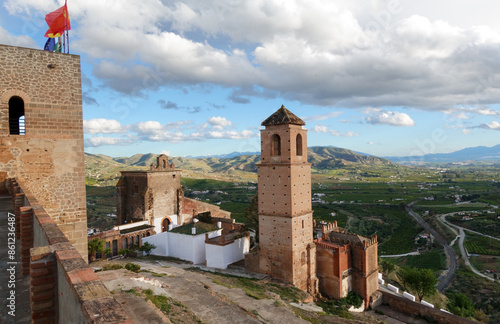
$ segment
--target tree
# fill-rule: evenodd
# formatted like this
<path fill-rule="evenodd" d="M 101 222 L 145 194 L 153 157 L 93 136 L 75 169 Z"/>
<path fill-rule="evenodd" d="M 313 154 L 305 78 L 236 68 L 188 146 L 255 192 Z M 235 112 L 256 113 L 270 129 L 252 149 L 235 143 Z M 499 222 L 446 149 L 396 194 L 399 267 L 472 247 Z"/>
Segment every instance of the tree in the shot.
<path fill-rule="evenodd" d="M 93 240 L 88 241 L 88 249 L 89 261 L 91 262 L 95 260 L 96 254 L 96 253 L 100 253 L 102 254 L 106 251 L 104 247 L 105 247 L 105 241 L 98 238 L 91 239 Z"/>
<path fill-rule="evenodd" d="M 472 300 L 468 298 L 465 294 L 461 293 L 451 293 L 448 297 L 447 309 L 452 313 L 459 316 L 469 318 L 473 317 L 475 313 L 475 308 Z"/>
<path fill-rule="evenodd" d="M 437 291 L 435 286 L 437 283 L 437 279 L 433 273 L 431 269 L 421 269 L 415 268 L 403 267 L 398 270 L 397 275 L 405 289 L 412 291 L 419 299 L 421 301 L 424 296 L 428 296 L 436 294 Z"/>
<path fill-rule="evenodd" d="M 259 225 L 258 204 L 258 195 L 255 195 L 252 199 L 251 205 L 247 208 L 245 210 L 245 216 L 247 221 L 246 224 L 246 228 L 255 232 L 255 238 L 257 243 L 259 240 Z"/>
<path fill-rule="evenodd" d="M 144 252 L 145 252 L 147 256 L 149 256 L 152 250 L 156 248 L 157 246 L 148 242 L 145 242 L 139 249 L 139 251 Z"/>
<path fill-rule="evenodd" d="M 387 276 L 393 271 L 395 267 L 394 263 L 391 262 L 382 258 L 380 258 L 380 260 L 379 264 L 382 270 L 383 274 L 384 274 Z"/>

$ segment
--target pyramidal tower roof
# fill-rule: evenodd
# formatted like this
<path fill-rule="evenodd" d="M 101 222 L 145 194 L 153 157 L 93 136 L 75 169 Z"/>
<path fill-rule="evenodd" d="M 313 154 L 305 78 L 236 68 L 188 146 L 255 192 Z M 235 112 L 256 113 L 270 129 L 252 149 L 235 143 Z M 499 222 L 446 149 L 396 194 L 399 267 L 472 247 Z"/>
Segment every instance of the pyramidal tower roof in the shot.
<path fill-rule="evenodd" d="M 261 125 L 264 126 L 269 126 L 286 124 L 305 125 L 305 122 L 287 109 L 286 109 L 284 105 L 282 105 L 280 109 L 279 109 L 265 120 L 266 121 L 263 121 Z"/>

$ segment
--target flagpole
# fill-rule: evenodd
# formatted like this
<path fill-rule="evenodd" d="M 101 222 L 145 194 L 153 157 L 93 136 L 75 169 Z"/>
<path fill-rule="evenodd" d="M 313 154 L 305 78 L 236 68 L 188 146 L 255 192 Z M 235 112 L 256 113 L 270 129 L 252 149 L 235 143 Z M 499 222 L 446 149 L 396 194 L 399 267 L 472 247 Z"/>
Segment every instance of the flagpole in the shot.
<path fill-rule="evenodd" d="M 67 54 L 69 54 L 69 36 L 68 25 L 69 13 L 67 7 L 67 0 L 65 0 L 65 8 L 66 12 L 65 23 L 66 38 L 68 47 L 67 48 Z"/>

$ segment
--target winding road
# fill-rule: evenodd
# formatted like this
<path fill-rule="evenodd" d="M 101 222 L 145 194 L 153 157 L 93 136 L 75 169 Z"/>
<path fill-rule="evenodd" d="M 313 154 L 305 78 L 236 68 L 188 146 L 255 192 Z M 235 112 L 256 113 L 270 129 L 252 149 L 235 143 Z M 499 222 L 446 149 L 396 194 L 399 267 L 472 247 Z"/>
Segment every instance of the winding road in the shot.
<path fill-rule="evenodd" d="M 457 269 L 457 264 L 455 251 L 447 244 L 446 240 L 441 237 L 433 228 L 422 219 L 418 213 L 414 212 L 412 206 L 419 200 L 416 200 L 407 205 L 409 215 L 416 219 L 418 223 L 432 234 L 439 243 L 443 246 L 449 263 L 449 267 L 447 271 L 443 272 L 439 278 L 436 287 L 442 293 L 450 284 L 452 280 Z"/>
<path fill-rule="evenodd" d="M 466 230 L 473 233 L 500 241 L 500 239 L 498 238 L 487 235 L 471 230 L 464 228 L 446 221 L 446 216 L 455 214 L 454 212 L 449 214 L 444 214 L 440 216 L 441 221 L 447 226 L 454 232 L 456 232 L 455 228 L 459 230 L 459 246 L 463 261 L 464 261 L 465 265 L 469 267 L 474 273 L 489 280 L 494 281 L 494 279 L 488 276 L 483 274 L 474 267 L 470 262 L 468 258 L 468 254 L 465 249 L 464 245 L 465 235 L 464 231 Z"/>

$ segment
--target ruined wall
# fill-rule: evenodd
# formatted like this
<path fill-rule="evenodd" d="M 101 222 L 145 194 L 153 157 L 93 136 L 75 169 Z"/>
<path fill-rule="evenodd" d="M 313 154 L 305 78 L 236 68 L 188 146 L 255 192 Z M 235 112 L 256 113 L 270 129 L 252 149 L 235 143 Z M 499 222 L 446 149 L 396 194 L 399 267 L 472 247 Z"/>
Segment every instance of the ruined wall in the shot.
<path fill-rule="evenodd" d="M 121 171 L 121 177 L 118 182 L 117 187 L 118 198 L 117 207 L 117 215 L 118 225 L 132 222 L 132 220 L 145 220 L 145 197 L 147 190 L 147 180 L 148 180 L 146 172 L 136 171 L 138 172 L 130 171 Z"/>
<path fill-rule="evenodd" d="M 70 241 L 86 260 L 87 254 L 87 243 L 86 230 L 87 226 L 83 138 L 81 81 L 79 56 L 8 46 L 0 44 L 0 169 L 2 176 L 15 177 L 30 190 Z M 24 106 L 26 135 L 9 135 L 9 101 L 12 97 L 21 99 Z"/>
<path fill-rule="evenodd" d="M 196 215 L 200 213 L 206 212 L 210 212 L 212 217 L 219 218 L 230 219 L 231 213 L 227 211 L 223 210 L 218 206 L 203 202 L 193 199 L 187 198 L 183 196 L 181 201 L 183 220 L 184 222 L 188 222 L 192 219 L 193 215 Z"/>
<path fill-rule="evenodd" d="M 321 293 L 333 298 L 341 298 L 346 296 L 351 289 L 352 280 L 349 269 L 351 268 L 351 249 L 349 245 L 339 245 L 328 242 L 324 242 L 320 239 L 315 241 L 317 246 L 317 275 L 319 282 L 319 289 Z"/>
<path fill-rule="evenodd" d="M 180 181 L 181 175 L 181 171 L 175 171 L 164 171 L 148 172 L 148 189 L 145 196 L 146 202 L 146 218 L 153 218 L 157 217 L 162 218 L 166 216 L 177 215 L 179 212 L 179 203 L 178 194 L 181 187 Z"/>
<path fill-rule="evenodd" d="M 383 295 L 383 303 L 389 306 L 405 313 L 413 315 L 417 315 L 428 318 L 433 320 L 432 322 L 443 324 L 473 324 L 478 322 L 445 312 L 438 309 L 426 306 L 420 303 L 414 302 L 406 298 L 396 295 L 392 293 L 379 290 Z"/>
<path fill-rule="evenodd" d="M 377 254 L 378 250 L 378 243 L 375 242 L 365 246 L 354 246 L 352 250 L 353 258 L 353 291 L 362 296 L 365 301 L 365 306 L 368 307 L 370 301 L 370 297 L 378 290 L 378 258 Z"/>

